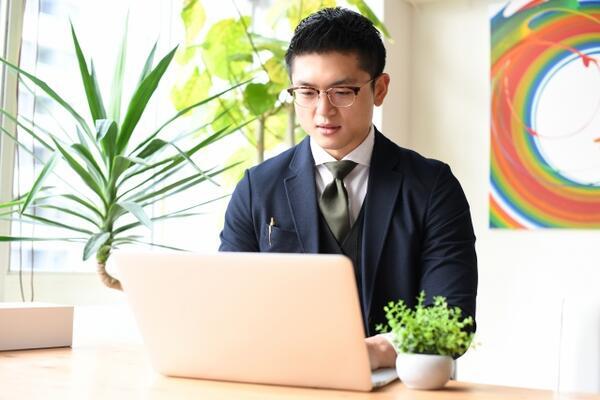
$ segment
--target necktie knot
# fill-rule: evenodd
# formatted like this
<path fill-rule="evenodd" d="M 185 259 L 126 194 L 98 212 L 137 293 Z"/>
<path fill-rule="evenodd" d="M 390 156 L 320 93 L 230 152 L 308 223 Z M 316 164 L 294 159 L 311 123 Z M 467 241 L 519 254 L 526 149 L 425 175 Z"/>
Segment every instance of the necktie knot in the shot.
<path fill-rule="evenodd" d="M 349 160 L 340 160 L 342 161 L 328 162 L 324 164 L 332 174 L 335 179 L 343 180 L 354 168 L 358 164 L 354 162 Z"/>

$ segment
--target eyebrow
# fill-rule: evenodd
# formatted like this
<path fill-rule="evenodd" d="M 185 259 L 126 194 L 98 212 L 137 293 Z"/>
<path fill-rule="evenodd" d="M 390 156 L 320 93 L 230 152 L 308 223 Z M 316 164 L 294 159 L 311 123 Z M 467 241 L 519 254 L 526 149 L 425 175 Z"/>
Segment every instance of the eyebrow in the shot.
<path fill-rule="evenodd" d="M 326 87 L 331 87 L 343 85 L 357 84 L 358 82 L 359 81 L 353 78 L 345 78 L 333 82 Z M 296 86 L 302 86 L 317 87 L 314 84 L 306 81 L 298 81 Z"/>

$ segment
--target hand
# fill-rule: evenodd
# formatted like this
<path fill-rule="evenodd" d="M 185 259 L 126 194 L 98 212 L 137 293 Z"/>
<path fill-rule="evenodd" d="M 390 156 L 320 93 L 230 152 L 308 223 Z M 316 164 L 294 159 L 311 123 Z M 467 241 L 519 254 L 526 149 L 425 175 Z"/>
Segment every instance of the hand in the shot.
<path fill-rule="evenodd" d="M 395 366 L 396 356 L 396 352 L 391 343 L 382 335 L 376 335 L 365 339 L 367 347 L 371 369 L 373 370 L 381 368 L 389 368 Z"/>

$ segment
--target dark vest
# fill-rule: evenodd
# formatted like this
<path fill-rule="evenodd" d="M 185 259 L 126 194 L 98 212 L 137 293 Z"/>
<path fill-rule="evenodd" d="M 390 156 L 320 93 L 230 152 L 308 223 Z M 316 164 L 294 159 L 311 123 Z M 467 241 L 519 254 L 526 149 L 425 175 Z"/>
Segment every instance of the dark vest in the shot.
<path fill-rule="evenodd" d="M 362 244 L 362 237 L 364 222 L 364 207 L 362 207 L 357 218 L 350 231 L 341 244 L 335 238 L 320 211 L 319 214 L 319 253 L 330 254 L 343 254 L 350 258 L 353 264 L 359 297 L 361 304 L 361 313 L 362 311 L 362 276 L 360 268 L 362 256 L 361 252 Z M 366 316 L 363 314 L 363 321 L 366 321 Z"/>

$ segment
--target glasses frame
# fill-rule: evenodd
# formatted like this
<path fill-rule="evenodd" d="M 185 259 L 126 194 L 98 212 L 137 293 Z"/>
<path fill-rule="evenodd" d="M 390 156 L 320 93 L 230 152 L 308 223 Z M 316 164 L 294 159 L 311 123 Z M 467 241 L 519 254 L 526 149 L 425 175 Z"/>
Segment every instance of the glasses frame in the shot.
<path fill-rule="evenodd" d="M 321 90 L 311 86 L 295 86 L 287 88 L 286 90 L 293 99 L 294 104 L 298 105 L 299 107 L 306 108 L 314 108 L 317 106 L 322 93 L 326 95 L 330 105 L 337 108 L 348 108 L 352 106 L 355 102 L 359 92 L 361 88 L 374 81 L 378 79 L 381 75 L 372 78 L 368 81 L 363 83 L 358 86 L 349 85 L 345 85 L 333 86 L 323 90 Z M 353 102 L 346 106 L 338 106 L 334 104 L 330 96 L 330 92 L 335 89 L 346 89 L 354 91 L 354 97 Z M 300 89 L 308 89 L 313 90 L 317 92 L 317 97 L 314 105 L 310 106 L 300 105 L 296 100 L 294 93 L 294 91 Z"/>

